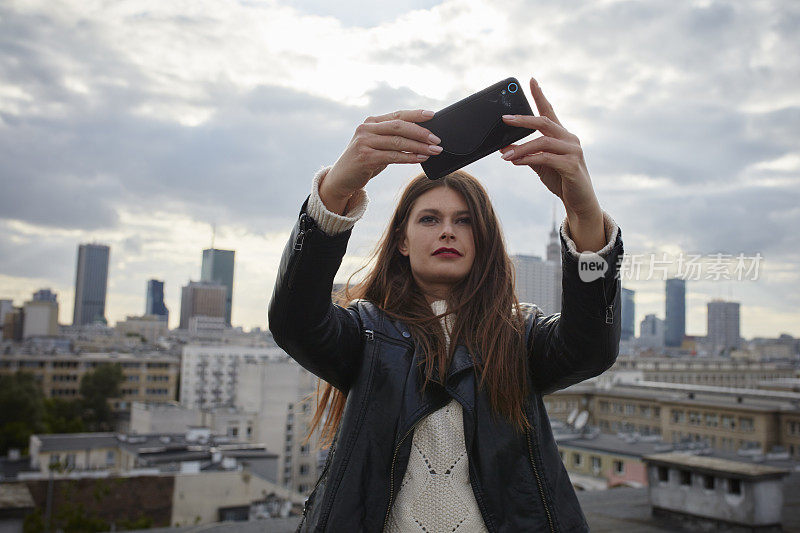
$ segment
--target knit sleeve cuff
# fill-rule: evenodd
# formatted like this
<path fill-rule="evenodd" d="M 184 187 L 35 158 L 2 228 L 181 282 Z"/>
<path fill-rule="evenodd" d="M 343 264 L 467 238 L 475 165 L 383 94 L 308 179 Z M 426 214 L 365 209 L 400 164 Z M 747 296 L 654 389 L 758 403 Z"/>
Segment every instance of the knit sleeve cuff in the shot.
<path fill-rule="evenodd" d="M 324 233 L 331 236 L 344 232 L 351 228 L 363 215 L 369 202 L 369 198 L 365 189 L 359 189 L 349 199 L 345 209 L 345 215 L 340 215 L 327 209 L 319 195 L 319 187 L 322 181 L 332 167 L 326 166 L 317 171 L 313 180 L 311 193 L 307 207 L 307 213 Z"/>
<path fill-rule="evenodd" d="M 602 210 L 606 243 L 600 250 L 594 253 L 604 257 L 610 252 L 616 241 L 619 228 L 614 219 L 603 210 Z M 562 236 L 567 244 L 567 251 L 577 260 L 580 256 L 580 252 L 577 251 L 576 245 L 572 239 L 568 224 L 568 219 L 565 217 L 561 224 L 560 231 Z"/>

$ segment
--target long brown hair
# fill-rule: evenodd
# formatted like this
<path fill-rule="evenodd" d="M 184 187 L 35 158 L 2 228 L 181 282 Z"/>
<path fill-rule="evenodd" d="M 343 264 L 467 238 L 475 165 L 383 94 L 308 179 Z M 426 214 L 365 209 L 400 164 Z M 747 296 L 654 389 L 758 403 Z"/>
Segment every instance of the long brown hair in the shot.
<path fill-rule="evenodd" d="M 445 376 L 456 345 L 463 344 L 475 358 L 475 372 L 480 374 L 479 388 L 488 389 L 489 399 L 494 411 L 504 416 L 522 432 L 529 426 L 522 406 L 528 391 L 524 343 L 524 320 L 514 290 L 514 269 L 505 247 L 505 241 L 487 192 L 476 178 L 464 170 L 458 170 L 438 180 L 429 180 L 423 172 L 413 178 L 405 188 L 389 224 L 366 264 L 351 275 L 346 286 L 333 297 L 342 305 L 359 298 L 369 300 L 387 314 L 408 326 L 414 339 L 420 344 L 424 355 L 425 378 L 422 390 L 433 380 L 433 367 L 438 366 L 438 376 Z M 475 258 L 470 272 L 452 287 L 447 299 L 447 311 L 442 315 L 435 315 L 412 275 L 409 259 L 398 251 L 398 244 L 403 240 L 413 205 L 418 197 L 435 187 L 449 187 L 461 194 L 470 212 L 475 250 Z M 317 406 L 305 444 L 324 417 L 320 446 L 329 445 L 340 423 L 347 395 L 326 382 L 319 379 L 316 390 Z M 441 318 L 452 313 L 456 314 L 449 349 L 440 322 Z M 352 287 L 349 280 L 375 259 L 375 265 L 360 283 Z"/>

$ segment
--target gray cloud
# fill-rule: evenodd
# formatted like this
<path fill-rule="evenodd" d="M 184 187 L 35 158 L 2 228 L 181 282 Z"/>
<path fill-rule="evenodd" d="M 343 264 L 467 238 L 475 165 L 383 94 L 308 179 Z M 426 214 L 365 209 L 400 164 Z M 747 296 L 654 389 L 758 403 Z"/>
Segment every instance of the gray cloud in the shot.
<path fill-rule="evenodd" d="M 577 117 L 593 131 L 593 141 L 583 145 L 601 204 L 622 225 L 628 250 L 645 251 L 651 241 L 705 253 L 761 252 L 776 262 L 799 261 L 800 239 L 791 229 L 800 225 L 798 170 L 755 170 L 753 166 L 797 152 L 800 110 L 796 96 L 800 58 L 796 31 L 800 23 L 800 5 L 792 1 L 734 5 L 711 2 L 706 8 L 665 2 L 619 2 L 601 5 L 574 0 L 560 3 L 507 2 L 504 6 L 510 25 L 504 39 L 486 46 L 470 28 L 442 27 L 451 37 L 442 42 L 415 37 L 403 45 L 366 50 L 365 64 L 394 65 L 425 64 L 453 74 L 453 86 L 447 99 L 435 100 L 404 86 L 395 89 L 382 81 L 365 93 L 368 104 L 361 108 L 310 95 L 306 87 L 284 88 L 264 83 L 243 89 L 222 77 L 196 83 L 191 96 L 167 93 L 153 74 L 107 43 L 102 26 L 87 20 L 67 22 L 53 14 L 29 14 L 0 5 L 0 89 L 10 83 L 23 94 L 0 92 L 0 221 L 23 221 L 35 226 L 90 231 L 121 228 L 120 212 L 127 209 L 145 217 L 161 210 L 176 210 L 200 222 L 242 225 L 257 233 L 288 231 L 308 190 L 314 170 L 335 161 L 365 116 L 414 107 L 438 109 L 465 95 L 462 74 L 495 65 L 544 65 L 538 76 L 547 94 L 570 106 L 557 110 L 561 117 Z M 511 252 L 543 253 L 554 199 L 534 175 L 491 156 L 468 168 L 487 185 L 502 220 Z M 0 234 L 0 271 L 6 275 L 48 278 L 71 284 L 76 243 L 15 241 L 8 223 Z M 420 169 L 417 165 L 393 167 L 368 187 L 373 202 L 349 249 L 361 250 L 373 243 L 401 186 Z M 394 19 L 409 8 L 433 5 L 420 1 L 372 10 L 354 9 L 341 15 L 345 25 L 366 26 Z M 197 126 L 186 126 L 142 109 L 154 104 L 166 109 L 190 107 L 210 116 Z M 653 189 L 627 189 L 616 180 L 630 174 L 663 180 Z M 201 31 L 214 23 L 188 17 L 159 21 Z M 145 237 L 129 237 L 118 253 L 140 256 Z M 305 13 L 333 14 L 316 1 L 291 4 Z M 312 67 L 319 59 L 298 52 L 292 60 Z M 466 6 L 448 3 L 451 18 Z"/>

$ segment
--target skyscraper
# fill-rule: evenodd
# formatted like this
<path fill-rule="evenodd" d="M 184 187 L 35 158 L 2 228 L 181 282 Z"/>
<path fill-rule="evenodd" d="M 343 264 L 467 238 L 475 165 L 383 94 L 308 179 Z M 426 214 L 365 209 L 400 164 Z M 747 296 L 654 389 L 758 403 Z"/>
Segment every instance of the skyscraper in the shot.
<path fill-rule="evenodd" d="M 190 318 L 197 316 L 224 318 L 225 311 L 226 291 L 226 287 L 222 284 L 210 282 L 200 282 L 190 281 L 188 285 L 182 288 L 180 318 L 179 329 L 188 329 Z"/>
<path fill-rule="evenodd" d="M 76 273 L 75 294 L 73 321 L 73 326 L 79 326 L 99 321 L 106 324 L 105 311 L 110 246 L 95 244 L 79 244 Z"/>
<path fill-rule="evenodd" d="M 163 321 L 168 322 L 169 312 L 164 303 L 164 282 L 158 280 L 152 279 L 147 282 L 146 304 L 145 315 L 155 315 L 161 317 Z"/>
<path fill-rule="evenodd" d="M 525 255 L 511 255 L 515 270 L 515 292 L 519 301 L 536 304 L 545 315 L 559 312 L 561 303 L 560 294 L 560 265 L 550 261 L 543 261 L 539 256 Z"/>
<path fill-rule="evenodd" d="M 717 299 L 710 301 L 707 305 L 707 340 L 715 354 L 735 348 L 739 348 L 740 342 L 739 334 L 740 328 L 740 306 L 739 302 L 730 302 Z"/>
<path fill-rule="evenodd" d="M 515 293 L 519 301 L 536 304 L 544 314 L 556 313 L 561 311 L 562 282 L 561 263 L 561 243 L 555 220 L 555 210 L 554 217 L 546 249 L 546 255 L 547 259 L 543 261 L 540 256 L 519 254 L 511 256 L 515 271 Z"/>
<path fill-rule="evenodd" d="M 678 278 L 671 278 L 666 280 L 665 339 L 665 346 L 681 346 L 685 333 L 685 280 Z"/>
<path fill-rule="evenodd" d="M 234 251 L 217 249 L 213 248 L 203 250 L 203 254 L 201 276 L 201 281 L 218 283 L 224 285 L 226 288 L 225 311 L 224 316 L 226 325 L 231 326 L 232 295 L 234 266 Z"/>
<path fill-rule="evenodd" d="M 639 345 L 652 348 L 661 348 L 664 344 L 664 321 L 653 314 L 647 314 L 640 323 L 640 328 Z"/>
<path fill-rule="evenodd" d="M 38 301 L 57 302 L 57 298 L 56 294 L 52 292 L 49 288 L 44 288 L 46 289 L 41 289 L 34 293 L 33 297 L 33 301 Z"/>
<path fill-rule="evenodd" d="M 621 290 L 621 317 L 622 321 L 621 326 L 621 340 L 628 340 L 634 337 L 635 331 L 635 303 L 634 299 L 635 291 L 623 287 Z"/>

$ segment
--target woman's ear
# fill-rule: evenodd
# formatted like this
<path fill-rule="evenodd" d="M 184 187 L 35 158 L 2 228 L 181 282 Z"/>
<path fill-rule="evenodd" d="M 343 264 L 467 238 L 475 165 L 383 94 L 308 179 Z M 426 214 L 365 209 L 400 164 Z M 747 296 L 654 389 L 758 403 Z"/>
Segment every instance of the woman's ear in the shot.
<path fill-rule="evenodd" d="M 407 256 L 409 255 L 408 248 L 407 237 L 403 236 L 401 240 L 399 241 L 397 246 L 398 250 L 402 255 Z"/>

